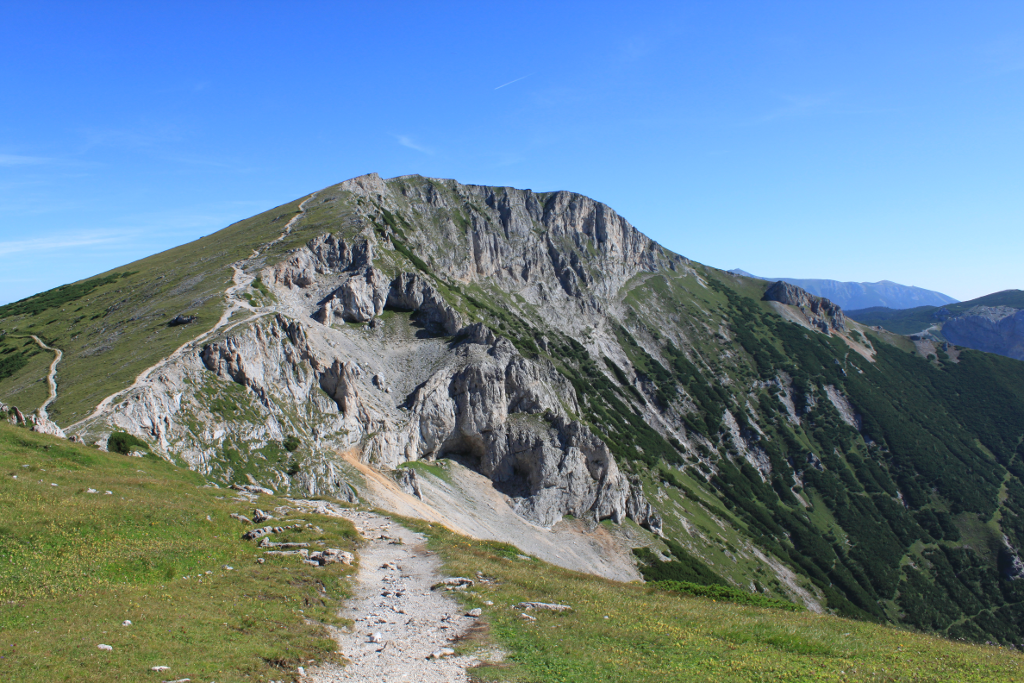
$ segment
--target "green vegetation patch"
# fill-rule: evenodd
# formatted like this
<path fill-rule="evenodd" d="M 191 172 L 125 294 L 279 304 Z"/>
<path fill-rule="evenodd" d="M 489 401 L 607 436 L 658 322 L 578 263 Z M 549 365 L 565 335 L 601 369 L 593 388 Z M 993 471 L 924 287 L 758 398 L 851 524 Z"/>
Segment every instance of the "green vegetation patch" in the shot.
<path fill-rule="evenodd" d="M 15 346 L 5 343 L 6 339 L 0 336 L 0 380 L 10 377 L 27 365 L 29 361 L 29 355 Z"/>
<path fill-rule="evenodd" d="M 467 608 L 481 607 L 490 634 L 473 636 L 460 646 L 467 651 L 491 638 L 511 654 L 504 663 L 473 668 L 472 675 L 480 681 L 558 681 L 564 683 L 698 681 L 1001 681 L 1021 680 L 1024 675 L 1024 656 L 1007 649 L 958 643 L 877 625 L 807 612 L 725 602 L 717 597 L 687 596 L 666 586 L 619 583 L 559 568 L 535 559 L 524 560 L 506 545 L 467 539 L 439 525 L 404 519 L 403 523 L 428 535 L 430 547 L 441 554 L 445 572 L 453 576 L 476 576 L 478 571 L 491 580 L 460 596 Z M 529 611 L 536 621 L 524 620 L 513 606 L 523 600 L 571 605 L 569 612 Z M 695 587 L 693 591 L 712 593 L 723 587 Z"/>
<path fill-rule="evenodd" d="M 117 453 L 125 455 L 135 450 L 149 451 L 149 445 L 145 442 L 130 434 L 123 432 L 112 432 L 108 438 L 107 443 L 107 450 L 112 453 Z"/>
<path fill-rule="evenodd" d="M 791 611 L 804 611 L 803 607 L 787 601 L 776 599 L 728 586 L 716 585 L 705 585 L 683 581 L 662 580 L 664 581 L 653 581 L 646 583 L 650 587 L 691 596 L 710 598 L 715 601 L 720 600 L 742 604 L 752 605 L 769 608 L 785 609 Z"/>
<path fill-rule="evenodd" d="M 311 568 L 292 557 L 267 557 L 264 565 L 255 562 L 263 553 L 240 535 L 249 527 L 228 515 L 251 513 L 251 506 L 235 499 L 233 492 L 203 486 L 202 477 L 159 460 L 128 458 L 0 424 L 0 604 L 0 679 L 29 682 L 179 680 L 231 682 L 242 681 L 292 680 L 297 666 L 330 659 L 337 648 L 325 625 L 340 623 L 337 615 L 350 567 L 339 564 Z M 304 541 L 352 551 L 358 536 L 348 521 L 302 513 L 301 518 L 321 529 L 296 529 L 275 536 L 274 541 Z M 265 496 L 255 505 L 270 510 L 279 502 Z M 170 666 L 163 675 L 150 672 L 152 666 Z M 277 513 L 280 526 L 287 526 L 290 516 Z M 113 651 L 100 651 L 98 644 L 111 645 Z"/>
<path fill-rule="evenodd" d="M 116 282 L 120 279 L 128 277 L 135 273 L 126 271 L 84 281 L 78 283 L 63 285 L 58 287 L 0 307 L 0 318 L 18 315 L 35 315 L 49 309 L 58 307 L 74 301 L 87 295 L 99 287 Z"/>

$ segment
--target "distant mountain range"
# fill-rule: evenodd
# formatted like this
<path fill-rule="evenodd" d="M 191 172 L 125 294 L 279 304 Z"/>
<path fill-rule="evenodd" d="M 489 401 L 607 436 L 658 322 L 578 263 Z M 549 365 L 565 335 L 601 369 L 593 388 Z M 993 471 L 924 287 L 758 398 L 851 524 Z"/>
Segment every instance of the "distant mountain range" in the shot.
<path fill-rule="evenodd" d="M 843 282 L 829 279 L 769 278 L 754 275 L 740 269 L 735 269 L 728 272 L 749 277 L 774 281 L 781 280 L 797 286 L 814 295 L 827 298 L 844 309 L 861 309 L 873 307 L 885 307 L 891 309 L 905 309 L 923 306 L 941 306 L 947 304 L 957 303 L 957 300 L 942 293 L 912 286 L 903 285 L 885 280 L 874 283 Z"/>

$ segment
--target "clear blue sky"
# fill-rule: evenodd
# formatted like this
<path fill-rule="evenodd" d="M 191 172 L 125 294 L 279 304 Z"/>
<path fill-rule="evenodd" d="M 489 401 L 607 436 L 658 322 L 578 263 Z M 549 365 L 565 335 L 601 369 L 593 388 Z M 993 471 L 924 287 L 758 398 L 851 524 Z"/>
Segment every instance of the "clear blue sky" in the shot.
<path fill-rule="evenodd" d="M 7 0 L 0 13 L 0 303 L 103 271 L 187 241 L 322 187 L 373 170 L 386 177 L 411 173 L 547 191 L 567 188 L 603 200 L 663 245 L 703 263 L 768 275 L 866 281 L 888 279 L 938 290 L 962 299 L 1024 284 L 1024 2 L 784 2 L 572 3 L 52 2 Z"/>

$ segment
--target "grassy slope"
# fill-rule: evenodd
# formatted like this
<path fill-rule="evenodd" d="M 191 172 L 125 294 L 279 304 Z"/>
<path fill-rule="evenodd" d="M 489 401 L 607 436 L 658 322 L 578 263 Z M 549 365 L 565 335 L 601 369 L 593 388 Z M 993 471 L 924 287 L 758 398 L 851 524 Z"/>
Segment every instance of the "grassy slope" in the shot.
<path fill-rule="evenodd" d="M 132 273 L 94 289 L 81 298 L 32 314 L 0 316 L 0 331 L 11 337 L 34 334 L 65 352 L 58 370 L 59 395 L 48 414 L 63 427 L 82 418 L 105 397 L 129 385 L 140 372 L 214 324 L 224 309 L 223 291 L 231 284 L 232 271 L 228 265 L 250 255 L 254 247 L 276 238 L 290 218 L 296 214 L 301 199 L 234 224 L 211 235 L 127 265 L 110 273 Z M 38 407 L 46 397 L 45 384 L 39 385 L 39 362 L 0 381 L 0 401 L 19 407 L 26 414 Z M 168 328 L 168 320 L 181 313 L 198 315 L 198 323 Z"/>
<path fill-rule="evenodd" d="M 9 522 L 0 528 L 0 596 L 6 607 L 0 615 L 0 679 L 26 681 L 134 681 L 189 677 L 196 681 L 289 680 L 297 664 L 323 660 L 335 648 L 317 622 L 336 622 L 344 567 L 311 568 L 285 558 L 256 566 L 253 546 L 237 538 L 242 526 L 227 514 L 249 510 L 223 490 L 198 487 L 200 477 L 160 461 L 111 455 L 7 426 L 0 426 L 0 503 Z M 720 680 L 725 681 L 909 680 L 1019 681 L 1022 656 L 1003 649 L 965 645 L 847 620 L 684 597 L 634 584 L 619 584 L 522 558 L 512 546 L 467 540 L 440 527 L 406 521 L 429 535 L 451 575 L 486 575 L 499 581 L 466 595 L 467 607 L 482 607 L 493 638 L 512 653 L 508 664 L 477 669 L 479 679 L 514 681 Z M 522 600 L 553 601 L 573 605 L 571 614 L 536 613 L 538 622 L 525 622 L 509 606 Z M 353 548 L 355 533 L 347 522 L 303 515 L 323 528 L 330 545 Z M 148 671 L 155 664 L 172 667 L 161 675 Z M 97 643 L 112 644 L 113 652 L 98 651 Z M 269 508 L 275 501 L 266 498 L 258 504 Z M 479 628 L 471 644 L 484 637 Z"/>
<path fill-rule="evenodd" d="M 219 683 L 287 678 L 303 662 L 328 658 L 336 648 L 321 623 L 338 623 L 337 612 L 350 568 L 339 564 L 314 569 L 291 557 L 273 558 L 258 566 L 254 544 L 239 538 L 246 526 L 228 516 L 232 512 L 251 514 L 251 506 L 235 500 L 233 491 L 201 487 L 201 477 L 158 460 L 109 454 L 3 424 L 0 428 L 0 643 L 0 681 L 132 681 L 188 678 Z M 354 548 L 356 533 L 348 521 L 303 514 L 303 518 L 323 529 L 275 535 L 274 540 L 307 541 L 323 538 L 330 547 Z M 265 496 L 257 505 L 269 510 L 281 502 Z M 157 664 L 172 667 L 164 676 L 148 671 Z M 99 643 L 112 645 L 112 653 L 97 649 Z"/>
<path fill-rule="evenodd" d="M 496 580 L 494 584 L 479 584 L 465 596 L 466 607 L 482 607 L 492 638 L 512 653 L 507 663 L 473 671 L 481 680 L 567 682 L 623 681 L 1024 681 L 1024 656 L 1001 648 L 975 646 L 834 617 L 737 605 L 703 598 L 682 597 L 636 584 L 614 583 L 519 557 L 516 549 L 500 543 L 470 541 L 436 525 L 406 520 L 409 525 L 430 535 L 430 546 L 441 553 L 450 576 L 476 576 L 476 571 Z M 573 606 L 571 613 L 534 612 L 537 622 L 524 621 L 511 606 L 521 601 L 554 602 Z M 470 644 L 488 638 L 480 628 Z"/>

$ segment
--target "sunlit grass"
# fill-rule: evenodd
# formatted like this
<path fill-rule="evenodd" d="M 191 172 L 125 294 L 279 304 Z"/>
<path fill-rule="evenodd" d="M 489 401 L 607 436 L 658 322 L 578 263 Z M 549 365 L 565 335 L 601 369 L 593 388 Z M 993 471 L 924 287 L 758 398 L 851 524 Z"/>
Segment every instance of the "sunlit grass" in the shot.
<path fill-rule="evenodd" d="M 201 477 L 158 460 L 109 454 L 4 425 L 0 435 L 0 681 L 119 681 L 162 680 L 150 667 L 171 666 L 164 679 L 235 681 L 281 680 L 305 662 L 328 659 L 336 648 L 324 625 L 336 623 L 349 567 L 337 563 L 323 568 L 304 565 L 295 557 L 267 558 L 265 564 L 255 563 L 262 552 L 239 536 L 247 527 L 229 516 L 232 512 L 250 514 L 253 506 L 237 500 L 234 491 L 201 487 Z M 319 527 L 277 534 L 274 541 L 324 541 L 327 546 L 352 550 L 357 535 L 347 520 L 291 514 Z M 257 505 L 268 510 L 285 502 L 264 496 Z M 111 653 L 98 650 L 99 643 L 113 646 Z M 287 526 L 287 518 L 272 523 Z"/>
<path fill-rule="evenodd" d="M 1024 680 L 1024 655 L 1002 648 L 970 645 L 872 624 L 810 613 L 768 609 L 675 595 L 638 584 L 622 584 L 559 568 L 534 559 L 523 560 L 512 546 L 468 540 L 437 525 L 409 521 L 410 525 L 430 535 L 430 545 L 440 553 L 450 575 L 475 577 L 478 571 L 497 580 L 494 584 L 479 583 L 465 597 L 466 607 L 482 607 L 492 638 L 511 654 L 504 664 L 480 667 L 473 672 L 480 680 L 565 682 L 628 681 L 1011 681 Z M 570 604 L 574 610 L 562 613 L 533 611 L 536 622 L 524 620 L 512 606 L 523 600 Z"/>

